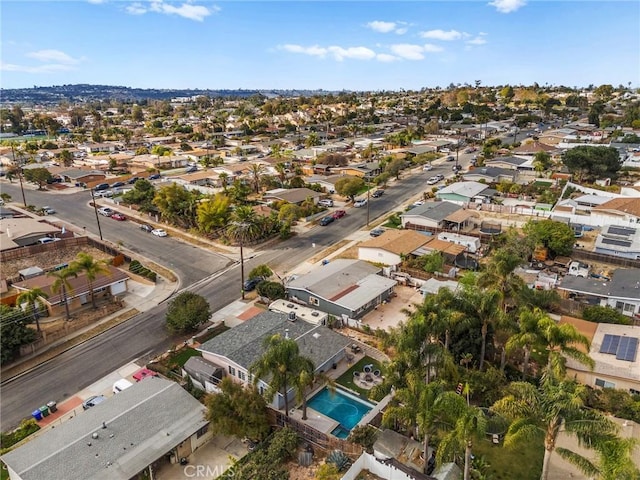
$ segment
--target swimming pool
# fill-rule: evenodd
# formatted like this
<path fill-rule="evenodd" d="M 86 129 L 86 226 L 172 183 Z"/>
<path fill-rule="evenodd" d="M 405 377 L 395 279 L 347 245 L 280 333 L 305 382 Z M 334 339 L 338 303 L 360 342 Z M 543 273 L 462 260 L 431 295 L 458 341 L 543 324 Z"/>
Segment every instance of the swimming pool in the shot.
<path fill-rule="evenodd" d="M 332 434 L 340 438 L 346 438 L 352 428 L 356 426 L 361 419 L 373 408 L 373 405 L 356 397 L 345 391 L 337 389 L 332 394 L 326 386 L 323 389 L 308 401 L 308 406 L 320 413 L 340 423 L 340 426 L 335 429 Z"/>

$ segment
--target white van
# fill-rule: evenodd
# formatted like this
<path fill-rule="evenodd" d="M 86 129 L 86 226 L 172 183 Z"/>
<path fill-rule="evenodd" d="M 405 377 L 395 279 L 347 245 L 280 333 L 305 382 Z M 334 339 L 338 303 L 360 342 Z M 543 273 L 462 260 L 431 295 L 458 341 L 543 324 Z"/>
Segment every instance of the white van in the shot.
<path fill-rule="evenodd" d="M 129 380 L 125 379 L 123 379 L 116 381 L 113 385 L 113 393 L 116 394 L 132 386 L 133 384 Z"/>

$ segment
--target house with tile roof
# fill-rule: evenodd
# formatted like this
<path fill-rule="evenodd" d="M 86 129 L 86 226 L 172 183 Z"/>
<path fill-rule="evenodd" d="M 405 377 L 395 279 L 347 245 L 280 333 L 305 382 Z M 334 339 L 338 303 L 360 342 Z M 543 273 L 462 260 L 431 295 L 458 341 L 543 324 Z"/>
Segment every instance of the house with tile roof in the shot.
<path fill-rule="evenodd" d="M 612 221 L 611 223 L 619 223 L 617 221 L 622 220 L 626 222 L 636 223 L 640 224 L 640 197 L 619 197 L 600 204 L 596 207 L 592 209 L 592 212 L 604 217 L 610 217 Z"/>
<path fill-rule="evenodd" d="M 207 341 L 197 348 L 202 354 L 203 359 L 223 368 L 226 376 L 239 383 L 250 384 L 255 380 L 250 373 L 251 366 L 261 357 L 265 350 L 265 340 L 275 335 L 295 340 L 299 347 L 300 354 L 312 360 L 317 372 L 326 372 L 346 356 L 345 348 L 351 343 L 350 339 L 325 326 L 308 322 L 298 317 L 272 311 L 265 311 L 245 321 L 239 325 Z M 269 378 L 260 378 L 257 384 L 260 393 L 264 393 L 268 388 Z M 279 392 L 274 398 L 273 407 L 279 409 L 284 406 L 284 397 Z M 293 387 L 287 394 L 290 400 L 294 399 L 295 393 Z"/>
<path fill-rule="evenodd" d="M 128 480 L 141 474 L 153 479 L 156 462 L 166 462 L 168 456 L 178 461 L 182 458 L 187 458 L 210 439 L 212 435 L 206 415 L 206 408 L 177 383 L 156 377 L 151 377 L 134 384 L 130 387 L 51 429 L 35 434 L 34 438 L 2 456 L 1 459 L 7 467 L 10 480 L 32 480 L 53 479 L 76 480 L 100 479 L 109 480 Z"/>
<path fill-rule="evenodd" d="M 291 300 L 331 314 L 339 318 L 359 319 L 391 296 L 397 281 L 381 276 L 382 269 L 362 260 L 338 259 L 334 260 L 288 282 L 286 286 L 287 298 Z"/>
<path fill-rule="evenodd" d="M 358 259 L 377 264 L 381 264 L 393 266 L 398 265 L 402 262 L 402 258 L 422 246 L 430 240 L 429 236 L 423 234 L 413 230 L 399 230 L 389 229 L 379 236 L 364 242 L 358 245 Z"/>

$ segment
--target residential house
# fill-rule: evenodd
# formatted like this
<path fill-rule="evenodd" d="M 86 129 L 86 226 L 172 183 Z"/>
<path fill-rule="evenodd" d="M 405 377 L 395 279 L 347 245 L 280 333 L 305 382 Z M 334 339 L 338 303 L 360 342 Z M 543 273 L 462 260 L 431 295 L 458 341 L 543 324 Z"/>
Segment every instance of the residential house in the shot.
<path fill-rule="evenodd" d="M 574 135 L 576 131 L 571 128 L 562 128 L 560 129 L 548 130 L 542 133 L 539 137 L 539 141 L 540 143 L 555 147 L 559 144 L 565 142 L 568 137 Z"/>
<path fill-rule="evenodd" d="M 284 299 L 278 299 L 269 304 L 269 310 L 287 315 L 291 319 L 292 314 L 295 318 L 304 320 L 317 325 L 328 325 L 329 315 L 325 312 L 303 306 Z"/>
<path fill-rule="evenodd" d="M 80 145 L 78 148 L 90 154 L 101 153 L 113 153 L 118 149 L 118 145 L 111 143 L 90 143 L 85 145 Z"/>
<path fill-rule="evenodd" d="M 345 166 L 335 167 L 331 167 L 331 173 L 337 174 L 355 176 L 362 178 L 368 181 L 370 181 L 381 173 L 383 172 L 379 162 L 369 162 L 367 163 L 353 164 Z"/>
<path fill-rule="evenodd" d="M 309 198 L 316 204 L 323 195 L 323 193 L 317 192 L 307 188 L 300 188 L 286 189 L 280 188 L 265 192 L 262 198 L 266 201 L 285 201 L 294 204 L 300 204 Z"/>
<path fill-rule="evenodd" d="M 487 183 L 498 183 L 502 181 L 514 183 L 517 173 L 512 169 L 507 169 L 496 167 L 480 167 L 471 169 L 467 172 L 462 174 L 463 181 L 473 181 L 478 182 L 483 181 Z"/>
<path fill-rule="evenodd" d="M 292 301 L 311 306 L 340 318 L 350 319 L 359 319 L 384 301 L 391 297 L 396 281 L 381 276 L 382 269 L 360 260 L 338 259 L 315 269 L 288 282 L 286 286 L 287 296 Z"/>
<path fill-rule="evenodd" d="M 45 221 L 25 216 L 11 215 L 8 213 L 13 211 L 8 209 L 4 209 L 0 218 L 0 251 L 37 244 L 41 238 L 50 236 L 53 237 L 60 234 L 60 228 Z"/>
<path fill-rule="evenodd" d="M 299 347 L 300 354 L 312 360 L 317 372 L 326 372 L 345 357 L 345 348 L 351 343 L 350 339 L 324 326 L 310 323 L 297 317 L 292 319 L 286 314 L 269 311 L 265 311 L 243 322 L 239 325 L 211 339 L 197 347 L 205 360 L 223 368 L 227 376 L 238 383 L 249 384 L 255 381 L 249 370 L 260 358 L 265 351 L 265 341 L 275 335 L 295 340 Z M 274 398 L 272 405 L 279 410 L 284 404 L 284 398 L 280 392 Z M 268 378 L 261 378 L 258 382 L 258 389 L 262 393 L 268 389 Z M 295 393 L 292 387 L 287 393 L 289 400 L 293 400 Z"/>
<path fill-rule="evenodd" d="M 499 157 L 485 161 L 486 167 L 490 167 L 513 170 L 517 170 L 528 162 L 530 161 L 524 158 L 510 156 L 506 156 L 504 157 Z"/>
<path fill-rule="evenodd" d="M 451 265 L 455 264 L 457 260 L 461 260 L 467 250 L 467 246 L 460 245 L 433 237 L 429 237 L 428 242 L 419 247 L 411 253 L 417 257 L 430 254 L 437 251 L 443 256 L 446 264 Z"/>
<path fill-rule="evenodd" d="M 498 193 L 495 190 L 488 188 L 486 184 L 470 181 L 464 181 L 451 184 L 436 192 L 436 199 L 445 200 L 462 205 L 472 202 L 477 203 L 489 203 L 492 198 Z"/>
<path fill-rule="evenodd" d="M 107 298 L 125 294 L 127 290 L 127 283 L 129 276 L 124 272 L 110 265 L 106 265 L 108 272 L 97 274 L 90 287 L 88 277 L 80 272 L 77 277 L 68 278 L 69 287 L 65 289 L 67 301 L 70 311 L 74 311 L 91 302 L 91 287 L 96 299 Z M 37 288 L 41 289 L 46 295 L 42 301 L 51 316 L 65 315 L 64 295 L 61 289 L 56 291 L 52 288 L 55 278 L 45 275 L 40 275 L 13 284 L 13 287 L 21 293 Z"/>
<path fill-rule="evenodd" d="M 306 179 L 307 183 L 312 184 L 316 183 L 317 184 L 324 188 L 326 192 L 331 194 L 335 193 L 335 184 L 339 179 L 344 178 L 345 175 L 332 175 L 325 177 L 313 176 Z"/>
<path fill-rule="evenodd" d="M 106 179 L 106 175 L 104 172 L 97 170 L 91 170 L 74 169 L 70 170 L 65 170 L 59 174 L 65 182 L 84 184 L 97 183 L 102 182 Z"/>
<path fill-rule="evenodd" d="M 520 157 L 524 157 L 528 159 L 528 165 L 529 165 L 527 169 L 534 169 L 532 161 L 536 154 L 541 151 L 547 153 L 552 156 L 559 154 L 560 150 L 552 146 L 542 143 L 538 141 L 531 141 L 521 144 L 520 146 L 513 150 L 513 154 Z M 520 166 L 521 168 L 525 165 L 527 165 L 527 162 L 526 162 Z"/>
<path fill-rule="evenodd" d="M 463 211 L 463 207 L 454 203 L 446 201 L 440 202 L 427 202 L 421 205 L 411 209 L 400 215 L 402 228 L 407 228 L 424 227 L 434 229 L 440 229 L 449 228 L 449 224 L 447 220 L 450 216 L 459 211 Z"/>
<path fill-rule="evenodd" d="M 557 288 L 564 295 L 577 301 L 594 305 L 608 306 L 614 308 L 626 316 L 637 317 L 640 313 L 640 269 L 632 268 L 628 269 L 618 269 L 613 272 L 610 282 L 600 278 L 585 278 L 568 275 L 564 277 Z"/>
<path fill-rule="evenodd" d="M 199 356 L 191 356 L 182 367 L 182 377 L 189 376 L 194 386 L 199 389 L 211 393 L 220 393 L 219 384 L 225 376 L 225 370 L 221 367 Z"/>
<path fill-rule="evenodd" d="M 596 388 L 614 388 L 624 390 L 634 394 L 640 394 L 640 359 L 637 354 L 640 337 L 640 327 L 634 326 L 604 323 L 597 323 L 566 316 L 562 316 L 559 323 L 572 325 L 590 341 L 590 347 L 588 351 L 582 346 L 577 347 L 594 360 L 595 364 L 593 370 L 571 358 L 567 357 L 567 375 L 586 385 Z"/>
<path fill-rule="evenodd" d="M 127 480 L 141 476 L 154 478 L 155 466 L 159 463 L 179 461 L 183 458 L 188 459 L 191 454 L 209 440 L 212 436 L 206 416 L 206 408 L 177 383 L 153 376 L 137 383 L 99 404 L 48 430 L 34 434 L 32 439 L 2 456 L 2 460 L 7 467 L 10 480 L 40 480 L 50 478 L 70 480 L 104 479 L 115 480 Z"/>
<path fill-rule="evenodd" d="M 402 263 L 404 257 L 429 241 L 430 237 L 413 230 L 397 230 L 391 229 L 386 231 L 381 235 L 361 243 L 358 247 L 358 259 L 377 264 L 396 266 Z"/>
<path fill-rule="evenodd" d="M 156 169 L 177 168 L 186 167 L 190 160 L 186 155 L 173 155 L 161 156 L 149 154 L 145 154 L 143 155 L 137 155 L 130 160 L 128 164 L 130 168 Z"/>
<path fill-rule="evenodd" d="M 604 254 L 633 259 L 640 259 L 640 228 L 624 227 L 620 226 L 608 225 L 603 227 L 596 239 L 594 252 Z"/>
<path fill-rule="evenodd" d="M 414 145 L 409 148 L 405 149 L 404 151 L 412 156 L 415 156 L 428 153 L 433 153 L 438 149 L 434 146 L 429 144 L 422 144 L 420 145 Z"/>
<path fill-rule="evenodd" d="M 622 220 L 631 223 L 640 223 L 640 197 L 620 197 L 618 198 L 608 199 L 608 201 L 601 203 L 594 208 L 593 208 L 592 212 L 601 216 L 611 218 L 611 223 L 619 223 L 615 220 Z"/>
<path fill-rule="evenodd" d="M 160 136 L 158 137 L 146 137 L 145 140 L 148 144 L 153 145 L 166 145 L 170 144 L 175 143 L 177 137 L 173 136 Z"/>

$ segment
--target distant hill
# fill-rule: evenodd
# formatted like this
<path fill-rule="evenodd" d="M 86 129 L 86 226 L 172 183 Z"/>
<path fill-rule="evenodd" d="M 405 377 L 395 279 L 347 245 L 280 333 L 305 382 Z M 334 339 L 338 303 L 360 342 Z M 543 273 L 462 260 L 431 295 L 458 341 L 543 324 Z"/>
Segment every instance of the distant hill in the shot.
<path fill-rule="evenodd" d="M 330 93 L 325 91 L 293 90 L 252 90 L 248 89 L 226 90 L 176 89 L 142 89 L 119 86 L 79 84 L 75 85 L 67 85 L 13 89 L 0 89 L 0 98 L 3 103 L 37 104 L 56 103 L 67 101 L 71 103 L 105 100 L 135 101 L 152 99 L 159 100 L 167 100 L 178 97 L 207 96 L 211 97 L 244 98 L 256 95 L 262 95 L 268 98 L 318 95 Z"/>

